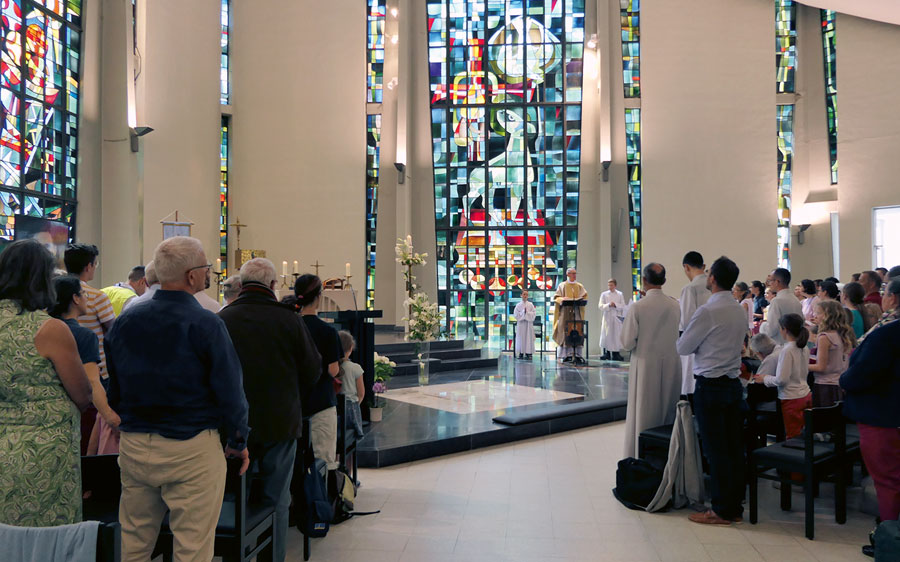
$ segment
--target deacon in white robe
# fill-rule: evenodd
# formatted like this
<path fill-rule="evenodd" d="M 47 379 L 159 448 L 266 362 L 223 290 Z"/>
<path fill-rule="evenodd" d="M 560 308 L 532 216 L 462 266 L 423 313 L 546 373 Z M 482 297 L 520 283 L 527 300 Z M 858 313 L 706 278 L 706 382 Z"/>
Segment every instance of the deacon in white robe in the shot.
<path fill-rule="evenodd" d="M 672 424 L 675 419 L 682 381 L 681 364 L 676 346 L 680 316 L 678 301 L 662 293 L 661 287 L 665 282 L 665 269 L 661 264 L 651 263 L 644 268 L 643 283 L 646 295 L 628 307 L 622 334 L 622 350 L 631 351 L 628 385 L 624 454 L 626 458 L 636 456 L 640 432 L 659 425 Z"/>
<path fill-rule="evenodd" d="M 683 260 L 684 271 L 690 282 L 682 291 L 680 301 L 681 319 L 678 331 L 683 332 L 698 308 L 706 303 L 712 294 L 707 285 L 707 277 L 705 273 L 705 265 L 702 257 L 697 251 L 687 252 Z M 693 355 L 681 356 L 683 378 L 681 391 L 681 395 L 692 395 L 694 391 L 693 366 Z"/>
<path fill-rule="evenodd" d="M 521 294 L 521 300 L 515 307 L 513 316 L 517 322 L 516 329 L 515 354 L 520 358 L 524 355 L 530 358 L 534 352 L 534 341 L 535 339 L 533 323 L 535 318 L 536 312 L 534 304 L 528 300 L 528 292 L 523 290 Z"/>
<path fill-rule="evenodd" d="M 603 353 L 602 359 L 623 360 L 620 354 L 621 346 L 621 331 L 626 309 L 623 293 L 617 290 L 617 283 L 616 279 L 609 279 L 608 284 L 608 290 L 602 293 L 598 305 L 601 311 L 602 321 L 599 345 Z"/>

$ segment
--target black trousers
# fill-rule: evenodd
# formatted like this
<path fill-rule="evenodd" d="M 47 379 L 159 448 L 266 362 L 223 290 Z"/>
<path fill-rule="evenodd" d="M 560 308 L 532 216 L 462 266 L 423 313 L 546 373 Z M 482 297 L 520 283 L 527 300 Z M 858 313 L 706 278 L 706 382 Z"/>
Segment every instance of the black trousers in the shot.
<path fill-rule="evenodd" d="M 745 496 L 745 468 L 743 426 L 744 411 L 741 382 L 737 379 L 723 376 L 715 379 L 697 377 L 693 398 L 694 412 L 698 423 L 704 454 L 708 461 L 710 473 L 710 493 L 713 511 L 722 518 L 733 519 L 742 515 L 743 510 L 742 501 Z"/>

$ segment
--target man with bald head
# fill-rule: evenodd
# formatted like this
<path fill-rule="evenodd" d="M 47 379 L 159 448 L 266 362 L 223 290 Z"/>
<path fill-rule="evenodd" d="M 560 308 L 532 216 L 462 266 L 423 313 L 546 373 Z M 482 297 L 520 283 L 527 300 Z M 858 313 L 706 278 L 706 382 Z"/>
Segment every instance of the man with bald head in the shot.
<path fill-rule="evenodd" d="M 641 431 L 661 425 L 674 423 L 677 403 L 680 396 L 682 382 L 681 363 L 676 347 L 680 316 L 679 302 L 661 292 L 666 279 L 666 269 L 659 263 L 649 263 L 643 270 L 643 288 L 647 294 L 628 308 L 622 332 L 622 349 L 631 352 L 628 385 L 628 396 L 626 419 L 625 457 L 636 457 L 638 439 Z"/>

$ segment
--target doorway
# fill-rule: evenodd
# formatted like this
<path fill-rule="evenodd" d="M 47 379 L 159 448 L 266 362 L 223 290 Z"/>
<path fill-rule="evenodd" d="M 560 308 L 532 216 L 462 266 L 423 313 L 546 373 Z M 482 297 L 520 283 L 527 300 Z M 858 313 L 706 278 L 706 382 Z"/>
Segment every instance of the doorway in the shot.
<path fill-rule="evenodd" d="M 900 265 L 900 206 L 873 208 L 873 238 L 874 242 L 873 253 L 874 267 L 883 267 L 889 269 L 894 266 Z"/>

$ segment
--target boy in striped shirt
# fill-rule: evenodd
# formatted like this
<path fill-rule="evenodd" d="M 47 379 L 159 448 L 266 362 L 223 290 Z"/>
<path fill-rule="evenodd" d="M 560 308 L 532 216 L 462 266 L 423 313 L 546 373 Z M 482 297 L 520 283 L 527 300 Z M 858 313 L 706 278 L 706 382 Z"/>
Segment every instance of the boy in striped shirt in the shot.
<path fill-rule="evenodd" d="M 93 331 L 97 336 L 100 348 L 100 371 L 101 379 L 105 380 L 108 376 L 106 369 L 104 348 L 103 344 L 105 335 L 112 326 L 115 316 L 112 305 L 108 297 L 101 291 L 90 286 L 86 283 L 94 279 L 99 251 L 95 245 L 79 244 L 70 244 L 65 252 L 64 261 L 68 272 L 81 280 L 82 291 L 86 299 L 88 313 L 77 318 L 80 325 Z"/>

